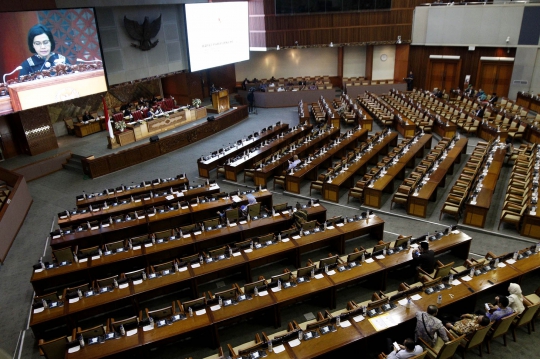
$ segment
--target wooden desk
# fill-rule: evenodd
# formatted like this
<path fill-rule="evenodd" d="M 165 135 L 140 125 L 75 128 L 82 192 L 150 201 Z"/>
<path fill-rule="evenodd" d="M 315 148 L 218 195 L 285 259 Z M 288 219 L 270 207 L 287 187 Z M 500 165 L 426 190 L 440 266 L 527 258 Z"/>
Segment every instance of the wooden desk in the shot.
<path fill-rule="evenodd" d="M 118 131 L 114 133 L 116 140 L 116 142 L 122 146 L 135 142 L 135 137 L 134 132 L 130 129 L 126 128 L 123 132 Z"/>
<path fill-rule="evenodd" d="M 404 177 L 405 168 L 408 166 L 414 165 L 414 159 L 417 157 L 424 157 L 424 148 L 431 148 L 431 144 L 432 134 L 424 134 L 416 143 L 412 144 L 411 148 L 400 158 L 397 163 L 392 165 L 388 170 L 386 174 L 375 180 L 373 186 L 366 186 L 364 190 L 364 205 L 378 208 L 382 208 L 382 191 L 392 193 L 394 190 L 394 179 L 397 178 L 403 179 Z"/>
<path fill-rule="evenodd" d="M 357 174 L 364 174 L 368 163 L 376 164 L 378 159 L 378 154 L 387 154 L 389 145 L 396 146 L 397 142 L 397 134 L 394 130 L 390 135 L 385 136 L 382 141 L 375 144 L 372 150 L 364 154 L 357 160 L 348 164 L 348 169 L 340 174 L 330 182 L 326 181 L 323 185 L 323 199 L 339 203 L 340 193 L 340 189 L 343 187 L 354 187 L 354 176 Z"/>
<path fill-rule="evenodd" d="M 351 136 L 341 141 L 339 144 L 335 145 L 325 153 L 315 158 L 305 166 L 295 171 L 292 175 L 288 172 L 286 176 L 286 180 L 285 187 L 287 191 L 295 193 L 300 193 L 301 182 L 304 178 L 314 180 L 317 178 L 319 168 L 332 161 L 332 157 L 339 156 L 345 151 L 349 149 L 354 149 L 359 141 L 365 141 L 367 138 L 368 129 L 362 129 L 357 131 Z"/>
<path fill-rule="evenodd" d="M 244 156 L 239 158 L 232 162 L 225 165 L 225 178 L 232 181 L 237 181 L 237 174 L 247 168 L 252 168 L 255 162 L 261 160 L 309 133 L 312 128 L 311 124 L 296 129 L 260 148 Z"/>
<path fill-rule="evenodd" d="M 465 207 L 464 224 L 484 228 L 488 212 L 491 205 L 491 201 L 495 190 L 505 157 L 506 152 L 505 148 L 498 148 L 493 156 L 493 160 L 488 169 L 488 172 L 483 181 L 483 186 L 477 196 L 476 204 L 472 204 L 470 198 L 468 198 Z"/>
<path fill-rule="evenodd" d="M 453 173 L 454 164 L 461 162 L 461 155 L 466 153 L 468 139 L 465 137 L 461 137 L 455 144 L 453 148 L 449 150 L 445 159 L 441 162 L 436 170 L 429 176 L 429 180 L 425 183 L 418 193 L 411 193 L 408 200 L 407 209 L 407 214 L 427 218 L 427 213 L 428 201 L 436 201 L 437 191 L 437 187 L 445 187 L 445 183 L 446 175 Z"/>
<path fill-rule="evenodd" d="M 530 214 L 530 210 L 528 210 L 524 213 L 523 218 L 520 234 L 527 237 L 538 239 L 540 239 L 540 213 L 539 209 L 534 216 Z"/>
<path fill-rule="evenodd" d="M 98 119 L 96 120 L 92 120 L 85 124 L 80 122 L 74 124 L 75 131 L 75 135 L 78 137 L 84 137 L 91 134 L 96 133 L 101 131 L 101 127 L 100 120 Z"/>
<path fill-rule="evenodd" d="M 268 178 L 272 177 L 276 173 L 280 173 L 280 170 L 285 170 L 288 166 L 288 162 L 295 154 L 300 158 L 304 157 L 308 154 L 317 146 L 317 147 L 325 145 L 339 136 L 340 132 L 338 128 L 333 129 L 330 129 L 322 134 L 319 134 L 314 138 L 298 147 L 294 150 L 286 154 L 277 160 L 266 165 L 261 169 L 257 169 L 254 173 L 254 183 L 258 186 L 266 186 Z"/>
<path fill-rule="evenodd" d="M 234 157 L 248 149 L 252 148 L 267 140 L 289 129 L 289 125 L 286 123 L 274 126 L 271 130 L 262 133 L 257 137 L 250 140 L 242 141 L 242 145 L 234 145 L 228 150 L 214 156 L 205 156 L 209 158 L 204 160 L 198 159 L 197 164 L 199 172 L 199 176 L 206 178 L 210 178 L 210 171 L 216 168 L 219 164 L 224 162 L 230 158 Z"/>

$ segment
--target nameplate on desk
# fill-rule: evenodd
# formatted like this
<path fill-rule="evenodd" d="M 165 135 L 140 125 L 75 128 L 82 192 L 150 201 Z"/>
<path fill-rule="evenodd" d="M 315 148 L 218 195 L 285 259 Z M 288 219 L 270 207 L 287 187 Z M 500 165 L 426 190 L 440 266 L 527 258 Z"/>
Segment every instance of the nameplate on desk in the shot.
<path fill-rule="evenodd" d="M 184 195 L 184 193 L 182 192 L 175 192 L 176 196 L 179 197 L 183 197 Z"/>
<path fill-rule="evenodd" d="M 54 239 L 56 239 L 61 237 L 61 235 L 55 235 L 51 238 Z"/>
<path fill-rule="evenodd" d="M 137 216 L 137 219 L 143 219 L 146 217 L 142 216 Z"/>
<path fill-rule="evenodd" d="M 198 263 L 194 263 L 196 264 L 192 264 L 191 267 L 194 268 L 199 268 L 200 266 L 200 264 Z"/>
<path fill-rule="evenodd" d="M 167 200 L 171 200 L 175 198 L 174 197 L 173 195 L 169 195 L 165 197 Z"/>
<path fill-rule="evenodd" d="M 79 259 L 79 263 L 83 263 L 88 261 L 88 258 L 81 258 L 83 259 Z"/>
<path fill-rule="evenodd" d="M 289 238 L 286 238 L 282 239 L 282 243 L 283 241 L 285 243 L 290 241 L 290 239 Z"/>
<path fill-rule="evenodd" d="M 147 325 L 143 327 L 143 331 L 149 331 L 154 329 L 155 328 L 151 325 Z"/>
<path fill-rule="evenodd" d="M 201 231 L 197 231 L 192 234 L 197 235 L 199 235 L 203 233 Z"/>
<path fill-rule="evenodd" d="M 234 258 L 235 257 L 242 255 L 241 254 L 240 252 L 235 252 L 232 254 Z"/>
<path fill-rule="evenodd" d="M 193 207 L 199 206 L 197 205 L 199 204 L 195 203 L 190 205 Z"/>
<path fill-rule="evenodd" d="M 200 310 L 199 310 L 195 312 L 197 316 L 203 315 L 206 314 L 206 309 L 202 309 Z"/>
<path fill-rule="evenodd" d="M 41 308 L 37 308 L 33 310 L 34 315 L 35 314 L 40 313 L 44 311 L 44 307 L 39 307 Z"/>
<path fill-rule="evenodd" d="M 293 236 L 292 238 L 296 240 L 302 238 L 298 235 Z"/>
<path fill-rule="evenodd" d="M 423 298 L 418 294 L 416 294 L 412 296 L 411 295 L 410 299 L 415 301 Z"/>
<path fill-rule="evenodd" d="M 123 289 L 128 287 L 130 285 L 127 283 L 122 283 L 124 284 L 119 284 L 119 289 Z"/>
<path fill-rule="evenodd" d="M 141 246 L 139 245 L 136 246 L 135 247 L 134 245 L 133 250 L 137 250 L 141 249 Z"/>
<path fill-rule="evenodd" d="M 100 259 L 100 256 L 98 255 L 96 256 L 92 256 L 92 260 L 95 260 Z"/>
<path fill-rule="evenodd" d="M 286 215 L 290 214 L 289 213 L 288 211 L 282 211 L 281 214 Z"/>
<path fill-rule="evenodd" d="M 240 221 L 239 224 L 244 225 L 242 224 L 247 224 L 247 221 Z"/>
<path fill-rule="evenodd" d="M 500 262 L 499 264 L 498 262 L 498 267 L 502 268 L 507 266 L 506 265 L 506 264 L 502 262 Z"/>
<path fill-rule="evenodd" d="M 147 243 L 143 246 L 148 247 L 150 247 L 154 245 L 151 243 Z"/>
<path fill-rule="evenodd" d="M 137 334 L 138 330 L 137 328 L 129 330 L 126 332 L 126 336 L 132 336 L 136 334 Z"/>
<path fill-rule="evenodd" d="M 229 223 L 231 224 L 228 226 L 233 227 L 237 226 L 237 223 Z"/>
<path fill-rule="evenodd" d="M 182 238 L 188 238 L 192 235 L 189 234 L 185 234 L 187 235 L 182 235 Z"/>
<path fill-rule="evenodd" d="M 181 209 L 188 209 L 188 206 L 182 206 Z"/>
<path fill-rule="evenodd" d="M 102 228 L 110 227 L 108 226 L 111 224 L 108 223 L 104 224 L 102 224 Z"/>
<path fill-rule="evenodd" d="M 327 226 L 327 229 L 330 230 L 334 229 L 336 227 L 332 226 Z"/>
<path fill-rule="evenodd" d="M 344 226 L 344 223 L 340 223 L 336 224 L 337 227 L 341 227 Z"/>
<path fill-rule="evenodd" d="M 250 253 L 254 251 L 250 248 L 249 249 L 245 249 L 244 252 L 246 253 Z"/>
<path fill-rule="evenodd" d="M 266 192 L 269 190 L 265 189 L 262 189 L 261 192 Z"/>
<path fill-rule="evenodd" d="M 147 215 L 149 216 L 148 217 L 156 216 L 154 215 L 157 213 L 151 213 Z"/>
<path fill-rule="evenodd" d="M 39 268 L 34 271 L 35 273 L 39 273 L 43 271 L 45 269 L 41 268 Z"/>
<path fill-rule="evenodd" d="M 137 280 L 135 280 L 133 281 L 133 285 L 138 285 L 142 283 L 144 281 L 141 279 Z"/>
<path fill-rule="evenodd" d="M 100 229 L 99 228 L 99 226 L 94 226 L 89 229 L 94 230 Z"/>
<path fill-rule="evenodd" d="M 317 207 L 321 205 L 317 203 L 313 205 L 313 207 Z"/>
<path fill-rule="evenodd" d="M 213 311 L 216 311 L 221 309 L 221 306 L 219 305 L 215 305 L 209 308 Z"/>
<path fill-rule="evenodd" d="M 280 216 L 280 215 L 279 211 L 278 213 L 274 213 L 273 216 Z"/>
<path fill-rule="evenodd" d="M 69 303 L 75 303 L 79 301 L 79 297 L 75 297 L 77 298 L 73 298 L 69 299 Z"/>

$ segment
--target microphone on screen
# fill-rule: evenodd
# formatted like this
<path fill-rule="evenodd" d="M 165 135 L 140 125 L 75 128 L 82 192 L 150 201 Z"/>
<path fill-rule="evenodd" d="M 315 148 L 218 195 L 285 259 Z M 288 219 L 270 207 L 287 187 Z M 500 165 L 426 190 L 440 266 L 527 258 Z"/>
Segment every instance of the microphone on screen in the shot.
<path fill-rule="evenodd" d="M 16 72 L 17 71 L 18 71 L 22 70 L 22 66 L 19 66 L 17 67 L 11 72 L 3 75 L 3 83 L 6 83 L 6 76 L 8 76 Z"/>

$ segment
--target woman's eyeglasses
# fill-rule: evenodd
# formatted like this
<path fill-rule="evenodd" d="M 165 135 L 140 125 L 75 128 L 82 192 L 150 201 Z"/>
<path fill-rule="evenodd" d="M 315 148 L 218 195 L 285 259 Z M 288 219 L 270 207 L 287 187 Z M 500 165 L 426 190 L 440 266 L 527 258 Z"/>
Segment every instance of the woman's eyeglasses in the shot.
<path fill-rule="evenodd" d="M 46 46 L 50 44 L 50 41 L 49 40 L 45 40 L 42 42 L 37 41 L 33 42 L 34 46 L 39 47 L 43 45 L 44 46 Z"/>

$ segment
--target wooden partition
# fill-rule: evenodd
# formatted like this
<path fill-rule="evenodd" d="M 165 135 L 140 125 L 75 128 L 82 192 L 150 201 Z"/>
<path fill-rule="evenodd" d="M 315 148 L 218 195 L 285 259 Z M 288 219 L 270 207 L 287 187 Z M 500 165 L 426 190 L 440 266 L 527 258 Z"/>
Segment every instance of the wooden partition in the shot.
<path fill-rule="evenodd" d="M 0 167 L 0 179 L 7 183 L 12 189 L 5 203 L 0 210 L 0 263 L 4 263 L 8 252 L 25 219 L 33 200 L 30 195 L 25 178 L 21 175 Z"/>
<path fill-rule="evenodd" d="M 87 158 L 82 160 L 83 170 L 85 174 L 92 178 L 99 177 L 152 159 L 176 150 L 198 141 L 230 127 L 240 122 L 248 117 L 247 106 L 239 106 L 239 107 L 218 117 L 213 121 L 205 122 L 190 128 L 166 137 L 160 138 L 159 141 L 147 143 L 106 156 L 95 158 Z"/>

